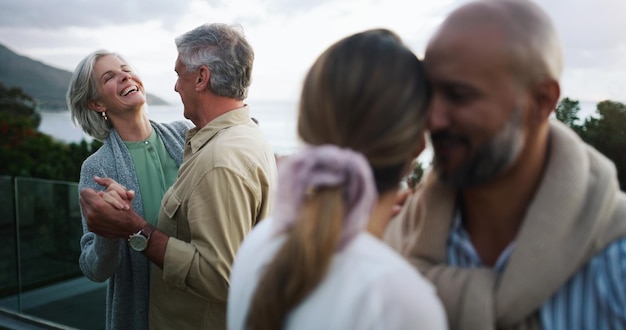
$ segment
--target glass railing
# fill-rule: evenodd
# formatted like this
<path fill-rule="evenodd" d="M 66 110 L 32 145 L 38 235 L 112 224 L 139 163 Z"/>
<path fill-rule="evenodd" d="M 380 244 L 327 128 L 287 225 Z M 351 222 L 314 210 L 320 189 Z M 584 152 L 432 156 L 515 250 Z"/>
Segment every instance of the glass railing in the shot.
<path fill-rule="evenodd" d="M 3 307 L 13 310 L 19 309 L 18 297 L 17 293 L 19 288 L 18 281 L 19 277 L 18 270 L 18 257 L 17 253 L 18 249 L 16 240 L 17 234 L 16 220 L 14 208 L 14 204 L 13 181 L 11 177 L 4 176 L 0 176 L 0 274 L 0 299 L 3 299 Z"/>
<path fill-rule="evenodd" d="M 78 266 L 82 229 L 77 187 L 76 183 L 29 178 L 0 176 L 0 308 L 5 310 L 70 327 L 82 329 L 100 329 L 104 327 L 105 289 L 106 283 L 94 283 L 84 278 Z"/>

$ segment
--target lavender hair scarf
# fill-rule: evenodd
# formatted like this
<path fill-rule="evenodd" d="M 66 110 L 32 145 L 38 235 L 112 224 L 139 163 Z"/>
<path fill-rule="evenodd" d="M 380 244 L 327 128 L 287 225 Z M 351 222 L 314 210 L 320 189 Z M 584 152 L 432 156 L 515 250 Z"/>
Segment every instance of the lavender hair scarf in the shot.
<path fill-rule="evenodd" d="M 274 206 L 275 233 L 281 233 L 288 229 L 298 220 L 301 207 L 308 194 L 314 193 L 318 187 L 328 187 L 343 186 L 346 209 L 346 216 L 343 220 L 342 233 L 339 243 L 339 249 L 341 249 L 366 227 L 370 213 L 378 197 L 371 168 L 363 155 L 349 149 L 344 149 L 331 145 L 324 145 L 320 146 L 311 146 L 291 156 L 280 161 L 278 168 L 278 175 L 279 183 L 276 193 L 278 203 Z"/>

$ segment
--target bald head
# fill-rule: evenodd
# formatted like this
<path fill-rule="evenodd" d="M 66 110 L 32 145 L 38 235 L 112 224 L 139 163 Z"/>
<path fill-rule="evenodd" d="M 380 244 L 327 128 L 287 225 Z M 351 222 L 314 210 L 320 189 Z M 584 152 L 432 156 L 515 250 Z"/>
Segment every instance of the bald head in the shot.
<path fill-rule="evenodd" d="M 500 40 L 505 47 L 505 54 L 508 58 L 510 69 L 521 82 L 530 84 L 549 77 L 558 82 L 562 69 L 562 55 L 560 42 L 551 21 L 545 12 L 530 0 L 479 0 L 463 5 L 448 16 L 428 45 L 426 53 L 426 60 L 440 46 L 448 44 L 454 39 L 461 38 L 465 35 L 478 34 L 493 37 L 483 39 L 485 43 L 494 40 Z"/>

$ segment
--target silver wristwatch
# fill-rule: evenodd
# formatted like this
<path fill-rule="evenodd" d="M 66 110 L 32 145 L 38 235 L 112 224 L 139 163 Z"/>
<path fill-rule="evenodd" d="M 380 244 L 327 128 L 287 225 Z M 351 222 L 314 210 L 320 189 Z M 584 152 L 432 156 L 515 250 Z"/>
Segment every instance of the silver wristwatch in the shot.
<path fill-rule="evenodd" d="M 155 229 L 153 226 L 146 222 L 146 225 L 136 233 L 130 235 L 128 239 L 129 245 L 132 249 L 139 252 L 143 251 L 147 248 L 151 235 Z"/>

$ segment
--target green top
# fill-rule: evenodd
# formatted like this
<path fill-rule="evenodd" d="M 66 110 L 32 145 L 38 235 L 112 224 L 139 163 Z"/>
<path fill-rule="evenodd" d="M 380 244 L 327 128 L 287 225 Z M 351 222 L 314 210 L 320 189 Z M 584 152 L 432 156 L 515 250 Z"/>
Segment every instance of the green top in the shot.
<path fill-rule="evenodd" d="M 176 163 L 167 151 L 160 137 L 153 130 L 148 139 L 143 141 L 131 142 L 124 141 L 131 155 L 135 168 L 141 194 L 141 198 L 145 220 L 151 224 L 156 226 L 162 198 L 165 193 L 176 179 L 178 171 L 178 167 Z"/>

